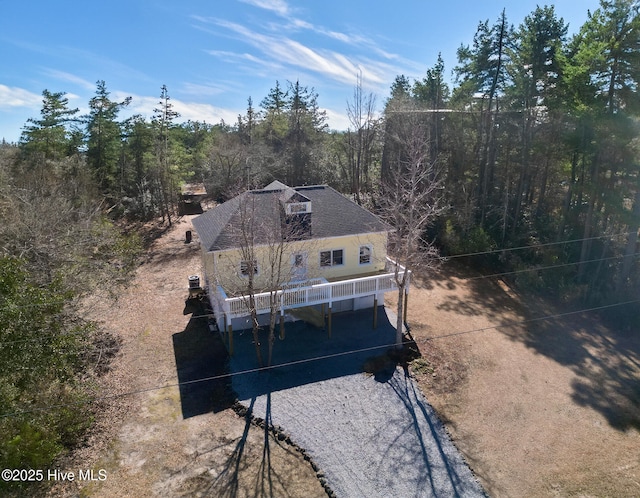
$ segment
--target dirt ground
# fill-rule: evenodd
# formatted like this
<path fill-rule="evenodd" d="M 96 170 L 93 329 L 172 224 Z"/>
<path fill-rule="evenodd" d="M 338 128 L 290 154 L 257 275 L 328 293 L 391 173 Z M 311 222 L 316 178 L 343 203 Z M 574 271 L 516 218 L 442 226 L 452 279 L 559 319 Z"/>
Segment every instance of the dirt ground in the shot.
<path fill-rule="evenodd" d="M 409 305 L 410 330 L 423 356 L 411 365 L 425 395 L 444 421 L 455 442 L 491 497 L 575 496 L 640 496 L 640 334 L 626 336 L 604 328 L 591 315 L 568 315 L 558 320 L 530 321 L 524 325 L 508 325 L 559 312 L 550 306 L 516 295 L 504 285 L 449 270 L 411 290 Z M 48 496 L 134 497 L 169 496 L 251 497 L 256 496 L 327 497 L 313 468 L 300 451 L 234 412 L 218 394 L 224 391 L 223 380 L 190 384 L 203 349 L 210 347 L 217 335 L 207 332 L 206 321 L 183 314 L 188 276 L 201 273 L 197 241 L 185 245 L 185 231 L 191 229 L 190 217 L 183 217 L 154 243 L 131 285 L 114 304 L 98 297 L 86 305 L 89 314 L 122 339 L 122 347 L 102 381 L 110 398 L 100 404 L 95 428 L 87 443 L 62 464 L 67 469 L 106 469 L 106 481 L 53 487 Z M 225 369 L 224 357 L 204 366 L 213 378 Z"/>
<path fill-rule="evenodd" d="M 216 383 L 195 383 L 180 387 L 177 383 L 193 381 L 190 374 L 202 353 L 218 335 L 208 330 L 206 319 L 184 315 L 189 276 L 201 274 L 198 243 L 185 244 L 185 230 L 191 230 L 191 217 L 183 217 L 176 222 L 173 228 L 155 241 L 130 286 L 115 303 L 97 297 L 87 304 L 88 313 L 105 327 L 122 338 L 122 346 L 108 373 L 102 378 L 107 395 L 116 397 L 103 401 L 97 416 L 95 430 L 85 446 L 62 464 L 64 470 L 84 469 L 107 470 L 107 480 L 59 485 L 50 490 L 49 496 L 124 497 L 196 497 L 201 496 L 232 497 L 327 497 L 309 461 L 292 445 L 237 414 L 226 400 L 215 397 L 223 391 Z M 224 371 L 224 357 L 219 357 L 219 364 L 204 365 L 212 377 Z"/>
<path fill-rule="evenodd" d="M 456 444 L 491 496 L 498 497 L 578 496 L 583 497 L 640 497 L 640 334 L 636 331 L 624 333 L 610 330 L 601 325 L 593 313 L 569 314 L 548 321 L 535 318 L 567 313 L 531 297 L 519 297 L 503 283 L 480 279 L 458 268 L 457 272 L 446 271 L 412 289 L 409 300 L 410 331 L 424 356 L 413 363 L 413 369 L 427 398 L 445 422 Z"/>

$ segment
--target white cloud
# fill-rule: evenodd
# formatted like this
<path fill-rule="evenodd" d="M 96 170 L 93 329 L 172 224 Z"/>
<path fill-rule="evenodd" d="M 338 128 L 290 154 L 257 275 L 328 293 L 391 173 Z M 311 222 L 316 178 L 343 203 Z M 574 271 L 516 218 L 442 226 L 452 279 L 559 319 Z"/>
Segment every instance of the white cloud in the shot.
<path fill-rule="evenodd" d="M 96 82 L 93 83 L 86 80 L 70 73 L 65 72 L 53 69 L 46 69 L 45 71 L 46 75 L 52 78 L 63 81 L 72 83 L 81 87 L 87 90 L 96 90 Z"/>
<path fill-rule="evenodd" d="M 181 114 L 180 121 L 205 121 L 211 124 L 216 124 L 223 120 L 228 124 L 234 124 L 241 111 L 219 108 L 209 104 L 189 102 L 174 101 L 174 109 Z"/>
<path fill-rule="evenodd" d="M 367 60 L 358 61 L 356 56 L 348 57 L 341 53 L 329 50 L 320 50 L 309 47 L 295 40 L 282 36 L 274 36 L 262 34 L 251 30 L 243 25 L 224 20 L 216 20 L 216 24 L 229 30 L 240 36 L 243 41 L 250 43 L 253 47 L 262 52 L 265 57 L 263 61 L 268 60 L 306 70 L 313 71 L 342 83 L 354 84 L 357 73 L 362 72 L 363 79 L 373 84 L 379 84 L 386 81 L 385 75 L 392 69 L 386 64 Z"/>
<path fill-rule="evenodd" d="M 41 107 L 42 101 L 42 96 L 21 88 L 15 87 L 10 87 L 0 84 L 0 109 L 6 109 L 24 107 L 37 109 Z"/>
<path fill-rule="evenodd" d="M 242 2 L 264 9 L 272 11 L 282 16 L 288 15 L 290 11 L 288 4 L 283 0 L 241 0 Z"/>
<path fill-rule="evenodd" d="M 346 111 L 337 111 L 329 109 L 323 109 L 326 113 L 327 117 L 327 122 L 331 130 L 342 131 L 347 130 L 350 126 L 349 120 Z"/>
<path fill-rule="evenodd" d="M 206 122 L 210 124 L 218 124 L 222 119 L 228 124 L 233 124 L 237 120 L 237 116 L 243 112 L 237 110 L 221 108 L 206 103 L 188 102 L 172 98 L 170 102 L 173 106 L 173 110 L 179 113 L 180 117 L 175 121 L 179 122 L 194 121 Z M 155 108 L 159 107 L 159 97 L 142 96 L 129 94 L 125 92 L 117 91 L 112 93 L 115 101 L 122 101 L 128 96 L 132 97 L 131 103 L 123 113 L 128 115 L 139 114 L 149 119 L 153 116 Z"/>
<path fill-rule="evenodd" d="M 241 68 L 252 71 L 256 64 L 262 66 L 273 71 L 282 68 L 282 65 L 276 61 L 263 59 L 248 53 L 238 53 L 227 51 L 211 50 L 207 50 L 206 53 L 218 58 L 234 64 L 236 69 Z M 244 62 L 248 62 L 253 63 L 250 70 L 248 66 L 240 66 Z"/>
<path fill-rule="evenodd" d="M 182 85 L 181 91 L 183 94 L 201 96 L 212 96 L 219 95 L 228 90 L 219 85 L 213 84 L 196 84 L 187 82 Z"/>

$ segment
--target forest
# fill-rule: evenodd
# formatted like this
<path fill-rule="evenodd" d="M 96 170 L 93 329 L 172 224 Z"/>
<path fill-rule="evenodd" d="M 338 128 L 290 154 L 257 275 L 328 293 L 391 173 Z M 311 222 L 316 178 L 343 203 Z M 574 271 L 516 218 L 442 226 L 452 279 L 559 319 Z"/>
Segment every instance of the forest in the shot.
<path fill-rule="evenodd" d="M 638 329 L 638 231 L 640 227 L 640 14 L 640 4 L 632 0 L 603 0 L 575 35 L 568 37 L 568 26 L 550 6 L 538 7 L 516 26 L 503 13 L 497 19 L 479 22 L 472 44 L 460 46 L 454 66 L 448 71 L 440 56 L 419 80 L 397 74 L 384 101 L 366 91 L 358 75 L 351 96 L 345 96 L 349 128 L 343 131 L 330 130 L 317 91 L 299 82 L 277 82 L 257 104 L 249 96 L 245 112 L 233 123 L 181 122 L 166 86 L 162 86 L 153 116 L 120 118 L 132 99 L 114 102 L 104 80 L 98 82 L 86 116 L 71 108 L 66 93 L 44 90 L 40 115 L 25 122 L 19 144 L 0 144 L 0 462 L 8 468 L 41 468 L 78 442 L 91 423 L 91 399 L 99 395 L 96 380 L 109 358 L 100 351 L 116 349 L 117 339 L 106 335 L 80 312 L 82 297 L 98 288 L 114 290 L 125 282 L 143 246 L 139 236 L 123 227 L 153 219 L 169 227 L 178 212 L 180 186 L 186 183 L 204 183 L 211 198 L 220 203 L 244 188 L 260 188 L 276 179 L 289 185 L 328 184 L 375 212 L 381 207 L 385 183 L 402 172 L 415 157 L 404 130 L 419 131 L 419 162 L 437 173 L 443 207 L 424 229 L 420 239 L 439 248 L 441 256 L 473 267 L 485 273 L 499 273 L 514 286 L 578 307 L 599 309 L 618 326 Z"/>

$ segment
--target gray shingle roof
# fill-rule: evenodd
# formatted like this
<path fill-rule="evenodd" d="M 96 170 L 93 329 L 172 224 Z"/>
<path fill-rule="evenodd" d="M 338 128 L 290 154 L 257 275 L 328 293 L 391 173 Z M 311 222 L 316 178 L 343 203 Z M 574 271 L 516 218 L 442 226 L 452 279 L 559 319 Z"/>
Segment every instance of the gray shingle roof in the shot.
<path fill-rule="evenodd" d="M 230 249 L 239 246 L 239 238 L 242 232 L 243 211 L 251 210 L 255 217 L 253 238 L 256 244 L 265 243 L 268 239 L 268 234 L 260 232 L 265 231 L 274 217 L 279 217 L 278 208 L 283 192 L 291 187 L 275 182 L 264 189 L 245 192 L 193 219 L 193 225 L 207 251 Z M 389 231 L 390 227 L 373 214 L 342 195 L 331 187 L 325 185 L 294 187 L 292 189 L 311 201 L 311 238 L 313 239 Z"/>

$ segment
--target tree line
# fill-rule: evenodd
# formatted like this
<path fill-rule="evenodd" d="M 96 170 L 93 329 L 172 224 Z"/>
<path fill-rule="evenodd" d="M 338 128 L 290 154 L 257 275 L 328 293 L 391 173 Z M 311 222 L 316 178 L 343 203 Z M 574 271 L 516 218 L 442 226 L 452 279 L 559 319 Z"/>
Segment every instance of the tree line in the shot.
<path fill-rule="evenodd" d="M 588 305 L 605 305 L 638 298 L 637 234 L 640 227 L 639 125 L 640 33 L 639 1 L 603 0 L 575 35 L 568 37 L 568 27 L 551 6 L 538 7 L 515 27 L 503 11 L 495 21 L 480 21 L 471 44 L 459 47 L 450 82 L 441 56 L 418 80 L 397 75 L 378 112 L 376 95 L 367 92 L 359 74 L 346 106 L 349 125 L 346 131 L 330 130 L 316 90 L 297 82 L 276 83 L 256 106 L 251 98 L 235 123 L 180 122 L 166 86 L 160 88 L 158 104 L 152 116 L 120 117 L 132 99 L 114 100 L 103 81 L 98 81 L 86 116 L 71 106 L 65 93 L 44 90 L 40 116 L 27 120 L 18 144 L 0 146 L 0 287 L 2 378 L 0 405 L 2 414 L 46 404 L 66 393 L 87 397 L 85 390 L 66 390 L 88 367 L 87 344 L 95 339 L 90 325 L 79 320 L 72 304 L 102 278 L 116 285 L 132 265 L 139 244 L 116 230 L 116 221 L 161 219 L 169 225 L 176 213 L 182 183 L 203 182 L 215 201 L 224 201 L 242 189 L 261 187 L 276 179 L 293 186 L 325 182 L 372 210 L 404 221 L 412 207 L 421 207 L 431 218 L 398 233 L 397 251 L 405 241 L 412 252 L 435 244 L 443 255 L 482 253 L 466 260 L 482 268 L 512 273 L 515 284 Z M 0 456 L 5 464 L 42 462 L 72 441 L 49 412 L 41 417 L 3 417 Z M 17 356 L 23 364 L 32 357 L 33 367 L 11 368 L 9 360 L 22 337 L 41 342 Z M 406 186 L 394 192 L 401 204 L 389 205 L 389 184 Z M 58 342 L 76 337 L 81 339 L 62 354 Z M 44 453 L 43 459 L 25 459 L 38 446 Z M 43 302 L 45 289 L 63 308 Z M 636 309 L 615 313 L 630 320 L 638 316 Z M 50 377 L 39 371 L 52 356 Z M 25 288 L 32 297 L 33 310 L 23 301 Z M 51 333 L 28 326 L 33 318 Z M 31 398 L 49 392 L 48 402 Z M 430 199 L 437 199 L 438 210 L 429 209 Z M 56 442 L 45 452 L 44 440 Z"/>

